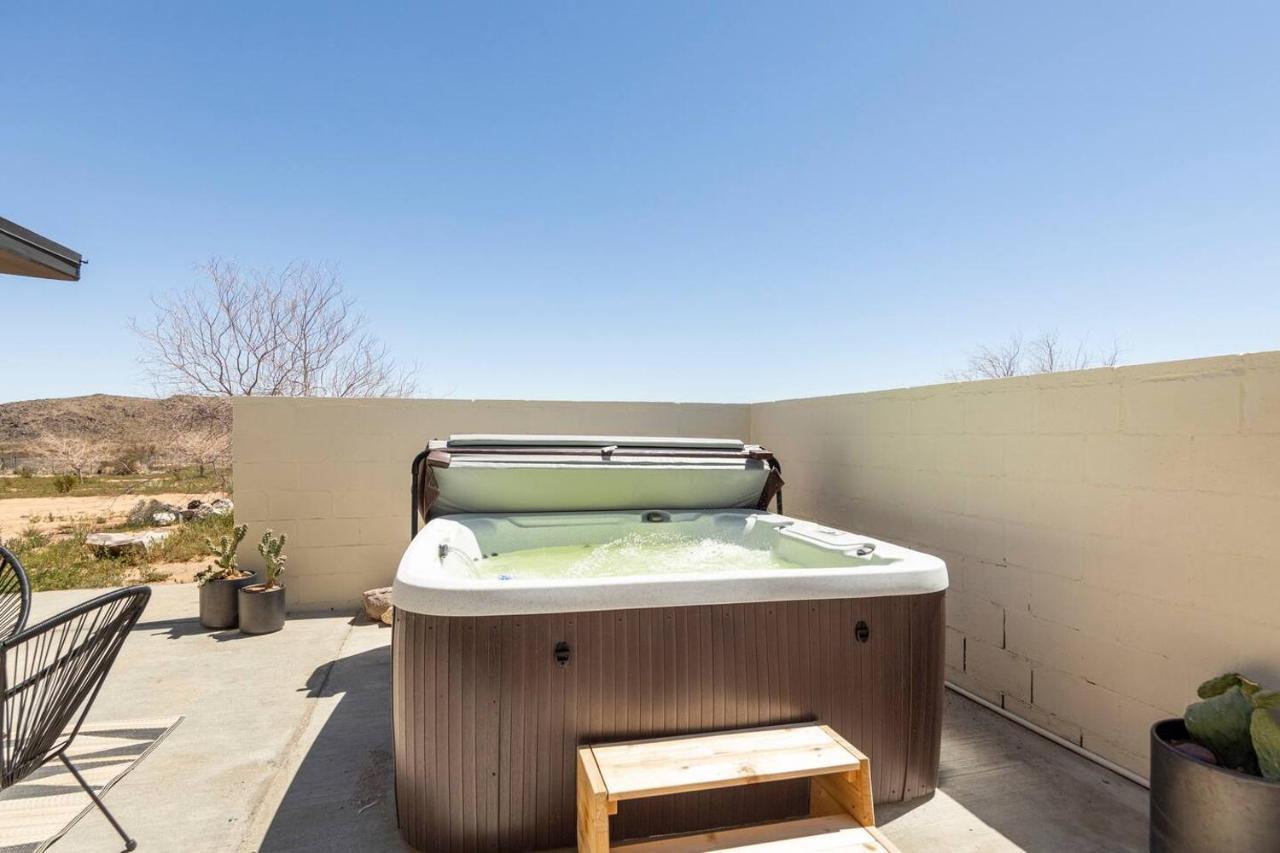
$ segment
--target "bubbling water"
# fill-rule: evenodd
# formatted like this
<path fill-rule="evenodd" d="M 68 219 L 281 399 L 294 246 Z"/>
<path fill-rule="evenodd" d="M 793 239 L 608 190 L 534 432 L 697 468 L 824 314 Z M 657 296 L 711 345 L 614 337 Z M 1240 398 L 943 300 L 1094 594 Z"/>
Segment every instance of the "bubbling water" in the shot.
<path fill-rule="evenodd" d="M 736 543 L 714 538 L 699 538 L 670 533 L 632 533 L 600 545 L 584 544 L 519 550 L 483 558 L 477 567 L 481 577 L 492 578 L 507 576 L 514 578 L 587 578 L 680 573 L 711 574 L 747 570 L 761 570 L 799 567 L 797 563 L 780 558 L 771 550 L 749 548 Z"/>

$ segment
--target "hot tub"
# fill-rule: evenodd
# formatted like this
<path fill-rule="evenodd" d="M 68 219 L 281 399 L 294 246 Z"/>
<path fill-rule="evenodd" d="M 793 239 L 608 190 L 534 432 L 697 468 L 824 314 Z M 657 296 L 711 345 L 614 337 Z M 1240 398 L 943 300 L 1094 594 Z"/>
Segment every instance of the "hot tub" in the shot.
<path fill-rule="evenodd" d="M 515 851 L 572 846 L 575 838 L 575 748 L 582 744 L 821 719 L 869 755 L 877 800 L 896 801 L 928 794 L 936 784 L 941 727 L 945 566 L 939 559 L 875 539 L 795 519 L 767 509 L 781 498 L 778 463 L 762 448 L 725 440 L 592 437 L 459 436 L 431 443 L 414 463 L 414 537 L 399 566 L 394 585 L 393 685 L 396 797 L 400 828 L 407 842 L 424 851 Z M 625 804 L 611 824 L 617 838 L 726 826 L 805 814 L 809 805 L 805 782 L 783 782 Z"/>

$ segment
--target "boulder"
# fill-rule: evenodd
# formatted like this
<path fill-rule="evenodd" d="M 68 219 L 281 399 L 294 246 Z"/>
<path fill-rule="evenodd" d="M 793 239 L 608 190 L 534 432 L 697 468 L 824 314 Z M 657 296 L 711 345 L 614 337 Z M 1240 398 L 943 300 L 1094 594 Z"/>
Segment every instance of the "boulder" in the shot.
<path fill-rule="evenodd" d="M 127 515 L 127 521 L 130 525 L 139 526 L 158 524 L 172 523 L 176 521 L 182 511 L 181 507 L 163 502 L 155 499 L 144 499 L 137 502 Z M 162 514 L 172 515 L 172 519 L 166 522 L 157 522 L 155 517 Z"/>
<path fill-rule="evenodd" d="M 381 621 L 387 624 L 391 624 L 390 620 L 392 615 L 391 587 L 385 587 L 365 591 L 362 595 L 365 615 L 372 621 Z"/>
<path fill-rule="evenodd" d="M 178 522 L 209 517 L 227 515 L 233 512 L 234 506 L 231 500 L 224 498 L 218 498 L 206 503 L 199 499 L 192 499 L 184 506 L 165 503 L 154 499 L 140 500 L 128 514 L 127 520 L 130 525 L 139 526 L 166 526 Z"/>
<path fill-rule="evenodd" d="M 213 515 L 227 515 L 233 513 L 234 505 L 230 499 L 222 498 L 218 498 L 208 503 L 209 513 Z"/>
<path fill-rule="evenodd" d="M 182 512 L 183 517 L 188 520 L 204 518 L 215 515 L 220 516 L 230 514 L 233 510 L 233 504 L 229 499 L 219 498 L 207 503 L 199 500 L 192 500 Z"/>
<path fill-rule="evenodd" d="M 134 550 L 146 551 L 155 544 L 163 540 L 173 533 L 168 530 L 145 530 L 145 531 L 114 533 L 94 533 L 87 535 L 85 541 L 86 545 L 105 555 L 112 556 L 118 555 Z"/>

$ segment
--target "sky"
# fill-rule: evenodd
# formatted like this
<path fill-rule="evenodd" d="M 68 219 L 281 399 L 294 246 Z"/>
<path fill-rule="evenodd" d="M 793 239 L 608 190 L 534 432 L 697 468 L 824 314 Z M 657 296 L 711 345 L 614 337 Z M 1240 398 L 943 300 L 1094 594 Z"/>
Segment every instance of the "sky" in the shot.
<path fill-rule="evenodd" d="M 216 256 L 264 269 L 304 260 L 336 263 L 372 330 L 419 372 L 419 395 L 470 398 L 755 401 L 941 382 L 977 345 L 1050 330 L 1104 347 L 1117 340 L 1129 364 L 1280 348 L 1280 5 L 1133 3 L 398 3 L 370 2 L 10 3 L 0 33 L 0 214 L 82 252 L 89 261 L 78 284 L 0 277 L 0 401 L 92 393 L 152 393 L 127 318 L 151 316 L 151 296 L 195 286 L 200 263 Z"/>

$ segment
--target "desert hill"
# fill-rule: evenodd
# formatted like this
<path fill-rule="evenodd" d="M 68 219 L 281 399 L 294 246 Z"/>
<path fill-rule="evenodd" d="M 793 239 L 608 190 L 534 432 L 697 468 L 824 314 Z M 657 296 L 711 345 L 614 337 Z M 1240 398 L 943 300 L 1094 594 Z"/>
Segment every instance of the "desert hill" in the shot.
<path fill-rule="evenodd" d="M 33 455 L 31 446 L 44 432 L 73 433 L 115 444 L 135 442 L 171 425 L 176 411 L 190 412 L 195 398 L 185 397 L 155 398 L 100 394 L 83 396 L 0 403 L 0 465 L 10 466 Z M 201 419 L 222 422 L 227 408 L 225 404 L 200 406 Z"/>

